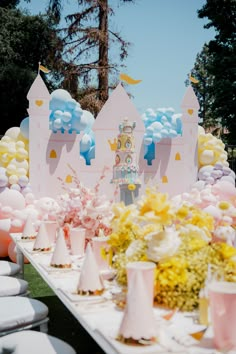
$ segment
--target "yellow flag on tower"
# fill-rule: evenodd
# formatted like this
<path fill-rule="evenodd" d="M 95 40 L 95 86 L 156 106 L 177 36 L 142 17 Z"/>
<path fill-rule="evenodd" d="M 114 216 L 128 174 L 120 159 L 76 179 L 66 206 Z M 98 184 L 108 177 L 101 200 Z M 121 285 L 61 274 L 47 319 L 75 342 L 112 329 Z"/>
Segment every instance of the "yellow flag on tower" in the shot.
<path fill-rule="evenodd" d="M 51 71 L 39 63 L 39 70 L 45 73 L 46 74 L 47 74 Z"/>
<path fill-rule="evenodd" d="M 120 75 L 120 80 L 132 85 L 140 83 L 143 80 L 136 80 L 126 74 L 122 73 Z"/>
<path fill-rule="evenodd" d="M 199 83 L 199 80 L 198 80 L 190 74 L 189 76 L 189 80 L 193 83 L 195 84 Z"/>

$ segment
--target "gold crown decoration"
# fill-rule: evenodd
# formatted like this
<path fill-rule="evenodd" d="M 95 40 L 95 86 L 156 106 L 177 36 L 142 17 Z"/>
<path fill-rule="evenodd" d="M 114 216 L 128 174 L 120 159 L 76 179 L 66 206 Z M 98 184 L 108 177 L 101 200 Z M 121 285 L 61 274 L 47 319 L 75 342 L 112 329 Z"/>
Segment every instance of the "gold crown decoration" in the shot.
<path fill-rule="evenodd" d="M 116 137 L 113 141 L 113 142 L 109 139 L 108 138 L 108 142 L 110 146 L 111 151 L 116 151 L 117 147 L 117 140 Z"/>

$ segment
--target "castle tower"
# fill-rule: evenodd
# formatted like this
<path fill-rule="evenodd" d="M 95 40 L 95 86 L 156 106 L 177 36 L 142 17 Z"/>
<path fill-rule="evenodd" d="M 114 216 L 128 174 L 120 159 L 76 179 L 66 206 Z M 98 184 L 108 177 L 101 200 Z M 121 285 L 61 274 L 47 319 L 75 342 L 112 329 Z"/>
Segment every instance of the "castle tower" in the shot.
<path fill-rule="evenodd" d="M 49 117 L 50 111 L 49 109 L 50 95 L 46 86 L 40 75 L 38 74 L 29 91 L 27 97 L 29 101 L 29 106 L 28 110 L 29 116 L 29 162 L 30 160 L 29 169 L 29 178 L 32 190 L 36 198 L 43 196 L 47 196 L 47 185 L 45 177 L 45 171 L 46 167 L 45 165 L 46 157 L 47 141 L 45 141 L 45 133 L 49 128 Z"/>
<path fill-rule="evenodd" d="M 197 181 L 198 165 L 198 128 L 199 116 L 198 118 L 199 103 L 192 87 L 189 85 L 182 101 L 181 107 L 182 111 L 183 133 L 182 138 L 184 141 L 185 150 L 184 148 L 185 170 L 185 178 L 184 176 L 185 184 L 185 190 L 188 191 L 190 190 L 193 183 Z"/>
<path fill-rule="evenodd" d="M 142 143 L 145 130 L 144 124 L 139 113 L 125 90 L 120 83 L 113 91 L 99 113 L 95 121 L 92 129 L 93 129 L 95 136 L 95 142 L 96 146 L 95 151 L 95 158 L 91 164 L 95 171 L 98 170 L 98 166 L 110 166 L 110 171 L 106 176 L 101 186 L 101 192 L 113 196 L 115 191 L 115 185 L 110 182 L 112 178 L 112 170 L 114 162 L 114 156 L 116 148 L 117 132 L 119 126 L 125 117 L 128 117 L 130 121 L 135 121 L 136 125 L 134 133 L 135 141 L 135 149 L 138 162 L 141 160 L 145 162 L 143 158 Z"/>
<path fill-rule="evenodd" d="M 119 133 L 117 139 L 117 144 L 115 154 L 115 164 L 113 167 L 113 177 L 111 182 L 119 185 L 120 191 L 120 201 L 124 201 L 125 205 L 132 204 L 134 200 L 138 195 L 138 191 L 141 184 L 140 180 L 138 176 L 139 168 L 136 159 L 135 142 L 133 132 L 136 125 L 136 122 L 130 122 L 126 117 L 119 125 Z"/>

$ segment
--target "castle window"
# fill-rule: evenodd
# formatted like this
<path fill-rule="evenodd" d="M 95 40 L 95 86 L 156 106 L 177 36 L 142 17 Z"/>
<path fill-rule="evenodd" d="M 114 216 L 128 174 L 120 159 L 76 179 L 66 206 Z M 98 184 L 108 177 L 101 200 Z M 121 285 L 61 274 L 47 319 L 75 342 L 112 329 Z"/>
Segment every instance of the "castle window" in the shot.
<path fill-rule="evenodd" d="M 72 183 L 72 176 L 71 175 L 67 175 L 65 181 L 67 183 Z"/>
<path fill-rule="evenodd" d="M 168 179 L 167 176 L 163 176 L 162 179 L 162 183 L 168 183 Z"/>
<path fill-rule="evenodd" d="M 118 165 L 120 162 L 120 157 L 117 153 L 115 160 L 115 164 Z"/>
<path fill-rule="evenodd" d="M 125 160 L 125 161 L 127 164 L 131 164 L 132 162 L 132 157 L 129 155 L 128 155 Z"/>
<path fill-rule="evenodd" d="M 194 112 L 194 110 L 192 109 L 188 109 L 187 111 L 189 115 L 192 115 Z"/>
<path fill-rule="evenodd" d="M 118 139 L 117 146 L 118 149 L 122 148 L 121 147 L 121 143 L 120 139 Z"/>
<path fill-rule="evenodd" d="M 57 158 L 57 155 L 55 150 L 53 148 L 50 153 L 50 158 Z"/>
<path fill-rule="evenodd" d="M 180 153 L 177 152 L 175 156 L 175 160 L 181 160 L 181 156 Z"/>
<path fill-rule="evenodd" d="M 125 146 L 128 150 L 129 149 L 132 147 L 132 143 L 130 139 L 129 138 L 126 140 Z"/>

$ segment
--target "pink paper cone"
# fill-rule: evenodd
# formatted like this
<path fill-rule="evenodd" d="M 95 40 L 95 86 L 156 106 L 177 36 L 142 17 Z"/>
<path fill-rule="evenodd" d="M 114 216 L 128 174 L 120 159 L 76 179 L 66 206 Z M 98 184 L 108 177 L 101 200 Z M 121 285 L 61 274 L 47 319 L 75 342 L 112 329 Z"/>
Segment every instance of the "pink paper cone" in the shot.
<path fill-rule="evenodd" d="M 22 238 L 26 238 L 24 239 L 30 238 L 28 239 L 32 238 L 36 238 L 37 233 L 34 226 L 32 219 L 30 215 L 29 214 L 26 220 L 26 222 L 24 226 L 22 234 Z"/>
<path fill-rule="evenodd" d="M 138 272 L 142 273 L 144 283 L 143 285 L 146 289 L 148 296 L 150 300 L 150 305 L 152 306 L 153 305 L 154 293 L 154 269 L 156 268 L 156 264 L 153 262 L 149 262 L 135 261 L 137 262 L 132 262 L 128 263 L 126 268 L 127 272 L 127 274 L 128 288 L 129 288 L 133 278 L 136 273 Z"/>
<path fill-rule="evenodd" d="M 82 267 L 81 271 L 77 288 L 78 292 L 91 292 L 102 291 L 104 287 L 102 279 L 99 273 L 99 269 L 92 249 L 90 243 L 88 243 L 86 249 L 85 258 Z"/>
<path fill-rule="evenodd" d="M 55 221 L 51 220 L 47 220 L 42 222 L 44 223 L 44 224 L 48 234 L 49 238 L 51 244 L 54 244 L 56 240 L 56 235 L 58 227 L 58 223 Z"/>
<path fill-rule="evenodd" d="M 52 266 L 60 268 L 67 268 L 71 267 L 71 261 L 68 249 L 67 250 L 66 242 L 64 237 L 64 233 L 62 229 L 59 229 L 58 236 L 56 242 L 54 251 L 52 256 L 51 263 Z"/>
<path fill-rule="evenodd" d="M 84 255 L 85 245 L 85 241 L 86 229 L 78 227 L 79 228 L 71 228 L 70 231 L 69 238 L 70 236 L 70 241 L 71 251 L 72 255 Z"/>
<path fill-rule="evenodd" d="M 48 234 L 44 223 L 41 223 L 36 238 L 33 248 L 33 250 L 37 250 L 42 251 L 48 250 L 51 248 L 51 244 L 49 239 L 49 235 Z"/>
<path fill-rule="evenodd" d="M 108 251 L 109 247 L 108 242 L 107 244 L 108 237 L 104 236 L 105 237 L 99 236 L 97 237 L 93 237 L 92 240 L 92 247 L 96 261 L 100 270 L 105 270 L 109 269 L 109 255 L 105 260 L 102 256 L 102 254 L 101 252 L 103 248 L 106 251 Z"/>
<path fill-rule="evenodd" d="M 157 333 L 157 327 L 154 316 L 153 308 L 150 303 L 150 300 L 145 287 L 144 286 L 144 280 L 141 272 L 136 272 L 133 277 L 131 286 L 129 286 L 127 297 L 127 301 L 125 309 L 124 314 L 120 327 L 119 331 L 119 335 L 126 339 L 131 338 L 137 341 L 143 339 L 147 340 L 151 340 L 156 337 Z"/>

